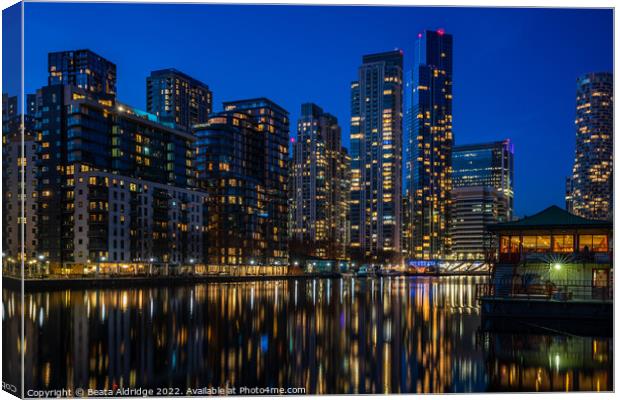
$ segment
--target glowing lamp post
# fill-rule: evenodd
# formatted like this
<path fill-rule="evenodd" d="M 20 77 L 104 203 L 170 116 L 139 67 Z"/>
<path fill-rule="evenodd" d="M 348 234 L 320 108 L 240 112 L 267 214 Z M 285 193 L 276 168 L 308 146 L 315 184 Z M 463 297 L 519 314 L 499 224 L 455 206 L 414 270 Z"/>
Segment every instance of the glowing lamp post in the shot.
<path fill-rule="evenodd" d="M 42 254 L 41 254 L 37 257 L 39 261 L 37 264 L 39 270 L 40 272 L 43 267 L 43 265 L 45 258 L 46 257 Z"/>
<path fill-rule="evenodd" d="M 96 275 L 99 276 L 101 267 L 101 264 L 106 261 L 106 257 L 105 256 L 101 256 L 99 260 L 99 263 L 97 264 Z"/>

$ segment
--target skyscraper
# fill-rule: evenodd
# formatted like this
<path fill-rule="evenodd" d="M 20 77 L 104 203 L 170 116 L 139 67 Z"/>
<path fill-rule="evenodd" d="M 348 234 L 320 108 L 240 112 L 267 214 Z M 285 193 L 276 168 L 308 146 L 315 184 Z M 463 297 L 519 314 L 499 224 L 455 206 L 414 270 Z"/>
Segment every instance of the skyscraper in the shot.
<path fill-rule="evenodd" d="M 258 98 L 237 101 L 223 102 L 224 110 L 244 113 L 251 117 L 262 137 L 262 148 L 264 159 L 262 170 L 263 183 L 265 190 L 266 213 L 267 217 L 265 236 L 267 243 L 265 262 L 270 265 L 284 265 L 288 263 L 288 220 L 289 216 L 288 201 L 288 180 L 289 122 L 288 111 L 266 98 Z"/>
<path fill-rule="evenodd" d="M 195 130 L 197 154 L 196 164 L 199 184 L 208 194 L 208 215 L 205 222 L 206 232 L 205 250 L 207 254 L 207 266 L 209 270 L 243 274 L 248 273 L 271 272 L 275 265 L 269 265 L 267 248 L 271 246 L 266 235 L 269 221 L 268 206 L 269 200 L 266 196 L 264 180 L 265 158 L 265 142 L 264 133 L 258 130 L 258 125 L 251 116 L 243 112 L 225 111 L 211 116 L 207 123 L 196 125 Z"/>
<path fill-rule="evenodd" d="M 212 110 L 212 93 L 207 85 L 175 69 L 164 69 L 151 72 L 151 74 L 147 79 L 147 111 L 157 116 L 161 122 L 172 124 L 177 129 L 189 131 L 193 125 L 206 122 Z"/>
<path fill-rule="evenodd" d="M 36 213 L 36 198 L 35 194 L 36 184 L 36 146 L 33 133 L 34 121 L 31 115 L 21 115 L 17 113 L 18 96 L 3 95 L 2 175 L 3 186 L 2 215 L 3 232 L 2 237 L 2 249 L 5 256 L 14 261 L 8 261 L 11 266 L 16 267 L 18 262 L 36 256 L 36 236 L 37 232 Z"/>
<path fill-rule="evenodd" d="M 573 167 L 572 182 L 568 183 L 573 193 L 567 196 L 570 208 L 568 211 L 585 218 L 604 220 L 613 218 L 613 75 L 609 73 L 589 73 L 577 79 L 576 116 L 576 140 L 575 159 Z"/>
<path fill-rule="evenodd" d="M 35 140 L 37 145 L 36 186 L 38 235 L 37 244 L 39 251 L 49 262 L 52 270 L 66 268 L 81 273 L 96 262 L 99 267 L 119 268 L 119 264 L 141 269 L 150 259 L 173 266 L 201 259 L 202 208 L 205 198 L 194 191 L 194 135 L 161 124 L 156 116 L 118 102 L 109 91 L 92 90 L 96 85 L 78 85 L 83 74 L 87 80 L 99 67 L 115 65 L 104 59 L 87 54 L 92 65 L 82 60 L 79 68 L 70 68 L 75 83 L 67 83 L 63 75 L 51 75 L 52 84 L 37 90 Z M 58 66 L 50 65 L 50 71 L 59 72 Z M 78 58 L 76 52 L 60 52 Z M 50 56 L 50 62 L 57 63 L 59 58 Z"/>
<path fill-rule="evenodd" d="M 478 186 L 487 186 L 492 187 L 504 194 L 508 202 L 506 211 L 508 220 L 512 219 L 514 199 L 514 146 L 509 138 L 502 141 L 455 146 L 452 151 L 452 185 L 453 189 Z"/>
<path fill-rule="evenodd" d="M 512 217 L 513 192 L 513 168 L 514 150 L 510 139 L 502 141 L 478 144 L 455 146 L 452 152 L 452 182 L 450 218 L 451 256 L 458 259 L 483 259 L 493 247 L 492 238 L 486 231 L 489 224 L 509 221 Z"/>
<path fill-rule="evenodd" d="M 451 156 L 453 139 L 452 130 L 452 36 L 440 29 L 436 31 L 426 31 L 418 35 L 417 49 L 411 89 L 412 105 L 410 112 L 408 143 L 409 149 L 407 153 L 409 157 L 408 166 L 412 170 L 406 175 L 409 179 L 407 192 L 409 196 L 410 220 L 406 222 L 406 226 L 411 232 L 408 236 L 411 240 L 408 256 L 419 259 L 443 258 L 449 251 L 450 245 L 449 230 L 450 192 L 452 188 L 451 177 Z"/>
<path fill-rule="evenodd" d="M 292 194 L 291 212 L 292 216 L 292 235 L 294 243 L 300 243 L 300 248 L 305 250 L 304 255 L 321 258 L 334 259 L 345 259 L 348 245 L 348 217 L 349 169 L 347 152 L 341 145 L 341 130 L 336 117 L 324 112 L 319 106 L 311 103 L 301 105 L 301 116 L 298 122 L 297 139 L 293 145 L 293 157 L 290 178 Z"/>
<path fill-rule="evenodd" d="M 353 258 L 379 260 L 400 258 L 401 242 L 402 166 L 402 125 L 403 53 L 399 50 L 364 56 L 358 72 L 358 80 L 351 84 L 351 253 Z"/>
<path fill-rule="evenodd" d="M 114 98 L 116 95 L 116 65 L 88 49 L 77 50 L 54 52 L 48 54 L 48 85 L 72 85 L 103 97 Z"/>

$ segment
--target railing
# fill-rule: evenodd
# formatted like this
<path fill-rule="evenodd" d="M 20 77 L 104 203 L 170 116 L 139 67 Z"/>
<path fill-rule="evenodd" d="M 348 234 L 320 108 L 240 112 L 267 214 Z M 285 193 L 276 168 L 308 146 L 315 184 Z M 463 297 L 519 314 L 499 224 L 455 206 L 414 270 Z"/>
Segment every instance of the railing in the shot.
<path fill-rule="evenodd" d="M 506 264 L 512 264 L 532 262 L 536 263 L 552 257 L 567 257 L 580 262 L 603 264 L 611 263 L 613 259 L 613 251 L 601 252 L 555 252 L 551 251 L 539 252 L 533 252 L 521 251 L 523 252 L 509 253 L 499 253 L 492 261 L 497 263 Z"/>
<path fill-rule="evenodd" d="M 580 300 L 596 300 L 600 301 L 613 300 L 613 286 L 611 283 L 603 286 L 593 286 L 592 281 L 581 281 L 569 280 L 549 282 L 541 282 L 531 283 L 523 282 L 518 278 L 510 280 L 493 280 L 489 282 L 476 284 L 475 289 L 475 296 L 477 300 L 483 297 L 498 298 L 533 299 L 563 301 Z"/>

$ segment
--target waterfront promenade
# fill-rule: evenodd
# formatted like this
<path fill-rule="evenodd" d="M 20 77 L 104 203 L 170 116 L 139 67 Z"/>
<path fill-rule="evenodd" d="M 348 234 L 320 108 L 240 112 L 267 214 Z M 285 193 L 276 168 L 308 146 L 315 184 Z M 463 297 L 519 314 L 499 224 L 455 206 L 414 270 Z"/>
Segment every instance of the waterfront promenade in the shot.
<path fill-rule="evenodd" d="M 348 277 L 365 278 L 372 278 L 380 275 L 361 276 L 351 272 L 327 272 L 308 272 L 270 275 L 239 275 L 205 274 L 153 275 L 104 275 L 98 276 L 64 275 L 25 277 L 23 281 L 25 291 L 53 289 L 103 288 L 109 287 L 114 288 L 152 286 L 167 286 L 203 283 L 218 283 L 286 280 Z M 393 277 L 412 276 L 428 277 L 453 276 L 478 276 L 482 277 L 489 276 L 488 271 L 447 271 L 440 270 L 433 272 L 397 271 L 389 276 Z M 21 289 L 21 277 L 4 274 L 2 278 L 2 285 L 7 288 L 17 290 Z"/>

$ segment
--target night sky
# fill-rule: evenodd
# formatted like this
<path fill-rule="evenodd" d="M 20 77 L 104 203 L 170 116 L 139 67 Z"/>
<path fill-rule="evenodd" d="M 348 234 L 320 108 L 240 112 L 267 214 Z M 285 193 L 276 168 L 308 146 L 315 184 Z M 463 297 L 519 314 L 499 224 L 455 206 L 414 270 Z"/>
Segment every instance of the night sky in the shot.
<path fill-rule="evenodd" d="M 222 101 L 262 96 L 270 98 L 290 111 L 294 135 L 301 102 L 314 102 L 339 118 L 343 131 L 343 143 L 348 146 L 350 81 L 355 80 L 363 54 L 402 48 L 405 53 L 405 70 L 411 69 L 414 40 L 420 30 L 441 28 L 454 35 L 454 133 L 456 145 L 511 138 L 515 145 L 515 211 L 517 216 L 531 214 L 552 204 L 564 207 L 564 182 L 572 167 L 574 149 L 575 83 L 578 76 L 586 72 L 613 71 L 613 15 L 611 10 L 473 8 L 250 6 L 121 4 L 56 4 L 26 3 L 25 54 L 26 94 L 46 83 L 47 52 L 87 47 L 117 64 L 119 101 L 145 109 L 145 79 L 151 70 L 174 67 L 207 83 L 214 92 L 214 111 L 220 111 Z M 19 89 L 8 83 L 8 91 Z"/>

